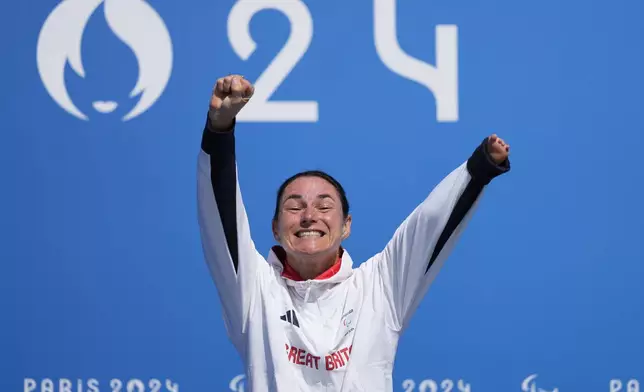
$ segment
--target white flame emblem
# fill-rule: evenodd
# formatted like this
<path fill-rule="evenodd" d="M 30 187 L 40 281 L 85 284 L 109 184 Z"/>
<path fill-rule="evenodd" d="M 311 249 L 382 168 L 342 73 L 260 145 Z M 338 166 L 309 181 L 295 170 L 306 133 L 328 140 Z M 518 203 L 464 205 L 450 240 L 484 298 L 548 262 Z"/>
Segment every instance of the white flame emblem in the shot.
<path fill-rule="evenodd" d="M 124 122 L 141 114 L 151 107 L 162 94 L 170 77 L 173 59 L 171 38 L 163 21 L 153 8 L 143 0 L 63 0 L 51 13 L 41 29 L 37 47 L 37 66 L 44 85 L 50 95 L 64 110 L 81 119 L 88 120 L 87 116 L 74 105 L 67 91 L 64 80 L 64 73 L 66 62 L 81 77 L 86 77 L 81 58 L 81 40 L 88 21 L 97 8 L 104 2 L 105 15 L 108 25 L 117 37 L 131 49 L 137 58 L 139 69 L 139 77 L 130 97 L 141 94 L 139 101 L 132 110 L 123 117 Z M 118 105 L 114 102 L 97 101 L 92 104 L 97 111 L 105 113 L 115 110 Z"/>
<path fill-rule="evenodd" d="M 239 374 L 232 379 L 229 384 L 229 389 L 234 392 L 244 392 L 245 390 L 245 374 Z"/>
<path fill-rule="evenodd" d="M 558 388 L 554 388 L 553 390 L 547 390 L 537 387 L 536 382 L 537 374 L 532 374 L 523 380 L 521 387 L 523 392 L 559 392 Z"/>

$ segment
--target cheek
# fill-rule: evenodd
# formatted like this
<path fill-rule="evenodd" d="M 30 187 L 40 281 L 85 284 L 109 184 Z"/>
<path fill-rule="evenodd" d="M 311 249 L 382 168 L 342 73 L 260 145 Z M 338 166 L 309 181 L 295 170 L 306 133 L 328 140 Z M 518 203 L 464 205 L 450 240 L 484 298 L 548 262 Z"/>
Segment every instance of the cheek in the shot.
<path fill-rule="evenodd" d="M 285 233 L 290 232 L 293 227 L 298 225 L 299 219 L 296 217 L 286 215 L 279 219 L 278 230 L 281 233 Z"/>
<path fill-rule="evenodd" d="M 341 217 L 329 217 L 324 219 L 324 221 L 331 233 L 339 235 L 341 234 L 343 226 L 343 221 Z"/>

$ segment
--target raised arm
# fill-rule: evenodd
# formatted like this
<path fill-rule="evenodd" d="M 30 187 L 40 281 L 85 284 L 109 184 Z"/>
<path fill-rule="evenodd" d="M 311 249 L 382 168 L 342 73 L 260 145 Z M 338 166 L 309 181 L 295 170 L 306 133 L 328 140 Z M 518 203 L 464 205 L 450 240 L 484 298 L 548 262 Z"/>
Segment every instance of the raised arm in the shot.
<path fill-rule="evenodd" d="M 248 82 L 239 78 L 233 83 L 233 75 L 219 80 L 213 92 L 208 117 L 203 133 L 198 159 L 197 182 L 198 216 L 204 255 L 211 275 L 216 285 L 221 302 L 227 330 L 233 342 L 239 348 L 242 340 L 238 339 L 243 331 L 248 318 L 248 313 L 257 285 L 257 274 L 267 267 L 265 260 L 256 250 L 251 237 L 248 220 L 238 184 L 235 153 L 235 116 L 252 94 L 252 88 Z"/>
<path fill-rule="evenodd" d="M 455 169 L 435 187 L 424 201 L 404 220 L 382 252 L 373 257 L 382 278 L 393 328 L 403 330 L 431 284 L 435 278 L 474 211 L 485 188 L 492 179 L 510 170 L 510 165 L 508 157 L 509 147 L 504 141 L 493 135 L 481 143 L 468 160 Z"/>

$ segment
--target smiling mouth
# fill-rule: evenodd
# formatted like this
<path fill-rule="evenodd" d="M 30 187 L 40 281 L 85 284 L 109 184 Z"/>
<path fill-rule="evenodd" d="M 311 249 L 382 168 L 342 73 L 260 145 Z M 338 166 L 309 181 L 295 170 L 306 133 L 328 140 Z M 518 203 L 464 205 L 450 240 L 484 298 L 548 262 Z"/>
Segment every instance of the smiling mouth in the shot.
<path fill-rule="evenodd" d="M 300 230 L 295 233 L 295 236 L 299 238 L 318 238 L 322 237 L 326 234 L 325 233 L 319 230 Z"/>

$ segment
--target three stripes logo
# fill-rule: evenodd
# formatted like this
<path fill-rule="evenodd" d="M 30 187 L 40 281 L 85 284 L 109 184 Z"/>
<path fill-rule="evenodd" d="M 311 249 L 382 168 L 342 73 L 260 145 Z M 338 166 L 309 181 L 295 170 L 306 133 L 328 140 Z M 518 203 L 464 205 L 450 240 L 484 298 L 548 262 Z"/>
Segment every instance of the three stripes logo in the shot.
<path fill-rule="evenodd" d="M 284 315 L 280 316 L 280 320 L 286 321 L 299 328 L 299 323 L 294 310 L 288 310 Z"/>

